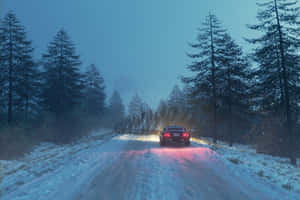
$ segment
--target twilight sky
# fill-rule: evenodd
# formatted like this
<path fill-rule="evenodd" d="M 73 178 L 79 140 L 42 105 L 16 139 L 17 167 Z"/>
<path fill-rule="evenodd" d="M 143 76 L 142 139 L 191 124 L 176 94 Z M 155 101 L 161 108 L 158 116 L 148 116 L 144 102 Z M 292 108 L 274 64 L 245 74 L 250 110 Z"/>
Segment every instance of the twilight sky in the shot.
<path fill-rule="evenodd" d="M 26 28 L 36 50 L 35 54 L 38 59 L 58 30 L 62 28 L 66 29 L 75 43 L 84 67 L 92 63 L 96 64 L 105 78 L 108 95 L 116 88 L 121 94 L 127 105 L 133 94 L 138 93 L 151 107 L 155 107 L 161 98 L 167 98 L 173 86 L 180 83 L 179 76 L 187 73 L 186 67 L 190 61 L 186 56 L 185 52 L 190 51 L 187 43 L 195 40 L 197 29 L 210 11 L 216 14 L 235 39 L 249 51 L 249 47 L 242 37 L 253 37 L 254 33 L 249 31 L 245 25 L 256 23 L 255 15 L 257 11 L 256 0 L 0 0 L 0 14 L 2 18 L 9 10 L 13 10 Z"/>

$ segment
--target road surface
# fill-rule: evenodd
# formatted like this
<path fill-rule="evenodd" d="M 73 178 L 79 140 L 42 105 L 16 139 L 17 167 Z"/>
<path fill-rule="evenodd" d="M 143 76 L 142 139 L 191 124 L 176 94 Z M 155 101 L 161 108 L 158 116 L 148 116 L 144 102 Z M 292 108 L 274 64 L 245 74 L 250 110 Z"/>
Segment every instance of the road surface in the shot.
<path fill-rule="evenodd" d="M 104 151 L 98 153 L 98 158 L 106 159 L 106 165 L 101 167 L 94 166 L 86 173 L 91 175 L 79 184 L 72 186 L 73 190 L 62 188 L 61 194 L 57 195 L 57 199 L 92 200 L 170 200 L 199 200 L 204 199 L 219 200 L 257 200 L 290 199 L 286 193 L 281 189 L 264 182 L 257 177 L 248 174 L 239 170 L 225 162 L 212 150 L 197 144 L 193 144 L 189 147 L 176 146 L 160 147 L 156 136 L 141 137 L 127 136 L 123 136 L 112 140 L 104 147 Z"/>

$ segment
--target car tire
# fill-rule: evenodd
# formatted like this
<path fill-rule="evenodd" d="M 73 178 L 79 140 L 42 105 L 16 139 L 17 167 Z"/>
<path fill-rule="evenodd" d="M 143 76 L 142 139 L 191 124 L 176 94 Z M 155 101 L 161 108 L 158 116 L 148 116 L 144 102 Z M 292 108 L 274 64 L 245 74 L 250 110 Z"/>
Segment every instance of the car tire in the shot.
<path fill-rule="evenodd" d="M 165 146 L 165 141 L 160 141 L 160 146 Z"/>

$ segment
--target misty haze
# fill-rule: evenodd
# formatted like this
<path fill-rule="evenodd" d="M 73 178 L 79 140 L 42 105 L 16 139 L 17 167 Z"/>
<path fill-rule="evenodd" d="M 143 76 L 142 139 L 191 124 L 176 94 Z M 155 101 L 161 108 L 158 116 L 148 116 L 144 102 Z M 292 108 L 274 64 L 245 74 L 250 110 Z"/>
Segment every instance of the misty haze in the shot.
<path fill-rule="evenodd" d="M 0 0 L 0 200 L 300 200 L 300 3 L 296 0 L 228 0 L 224 1 L 176 0 L 90 0 L 86 1 L 60 0 L 43 1 L 37 0 Z"/>

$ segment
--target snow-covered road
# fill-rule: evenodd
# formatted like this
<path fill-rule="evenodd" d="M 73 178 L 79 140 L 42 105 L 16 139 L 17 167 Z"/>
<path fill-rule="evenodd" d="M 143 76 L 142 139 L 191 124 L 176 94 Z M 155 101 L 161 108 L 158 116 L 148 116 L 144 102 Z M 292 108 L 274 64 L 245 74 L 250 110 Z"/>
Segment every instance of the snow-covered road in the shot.
<path fill-rule="evenodd" d="M 110 147 L 115 144 L 116 148 L 102 153 L 108 154 L 113 161 L 103 169 L 93 172 L 91 178 L 87 184 L 82 188 L 73 193 L 69 198 L 79 200 L 90 200 L 109 199 L 118 200 L 122 199 L 135 200 L 177 200 L 209 199 L 218 200 L 246 200 L 251 199 L 255 200 L 260 199 L 266 200 L 271 199 L 296 199 L 282 189 L 261 181 L 258 177 L 254 177 L 237 170 L 234 166 L 228 166 L 223 161 L 215 152 L 208 148 L 194 143 L 191 147 L 185 147 L 175 146 L 160 148 L 157 136 L 122 136 L 111 141 Z M 118 147 L 123 143 L 121 148 Z"/>
<path fill-rule="evenodd" d="M 189 147 L 176 146 L 160 147 L 157 135 L 144 136 L 122 135 L 102 142 L 93 140 L 88 144 L 70 147 L 67 152 L 71 152 L 72 156 L 61 151 L 60 157 L 64 155 L 69 158 L 60 167 L 48 172 L 35 178 L 29 179 L 26 183 L 19 186 L 13 186 L 13 179 L 17 180 L 18 176 L 10 175 L 4 176 L 3 186 L 8 188 L 0 200 L 9 200 L 13 199 L 20 200 L 97 200 L 194 200 L 208 199 L 215 200 L 277 200 L 296 200 L 300 198 L 294 194 L 263 180 L 259 177 L 242 170 L 219 155 L 206 145 L 202 145 L 195 142 Z M 54 163 L 58 161 L 52 158 Z"/>

